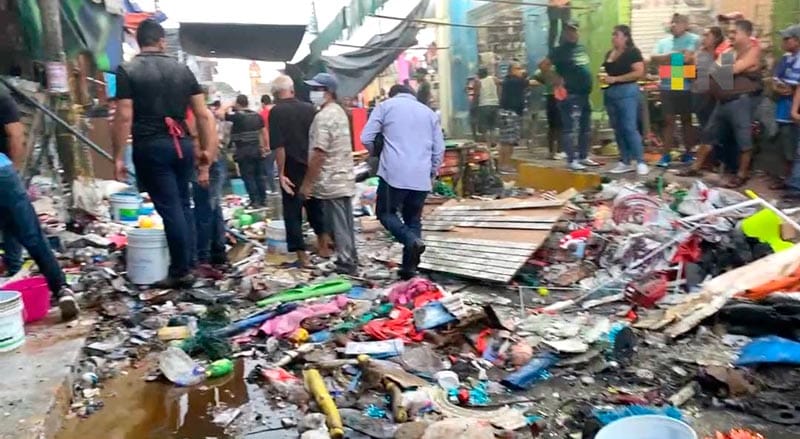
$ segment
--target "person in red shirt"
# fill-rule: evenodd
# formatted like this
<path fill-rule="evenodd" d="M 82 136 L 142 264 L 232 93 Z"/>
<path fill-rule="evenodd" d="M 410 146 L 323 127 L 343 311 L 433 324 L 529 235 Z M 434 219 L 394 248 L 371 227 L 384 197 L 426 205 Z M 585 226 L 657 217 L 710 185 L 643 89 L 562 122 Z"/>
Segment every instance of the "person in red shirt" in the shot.
<path fill-rule="evenodd" d="M 271 149 L 265 160 L 265 165 L 266 167 L 265 171 L 267 182 L 267 189 L 268 194 L 272 194 L 278 192 L 275 171 L 275 154 Z M 261 96 L 261 110 L 259 113 L 263 120 L 266 127 L 269 127 L 269 114 L 274 105 L 270 96 L 266 94 Z"/>

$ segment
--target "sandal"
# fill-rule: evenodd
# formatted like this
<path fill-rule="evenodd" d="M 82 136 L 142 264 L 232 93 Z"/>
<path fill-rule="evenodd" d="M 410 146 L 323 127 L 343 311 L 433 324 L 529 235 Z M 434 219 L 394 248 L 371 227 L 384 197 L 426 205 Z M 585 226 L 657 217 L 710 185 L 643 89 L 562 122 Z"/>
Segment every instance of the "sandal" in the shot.
<path fill-rule="evenodd" d="M 742 187 L 748 180 L 748 178 L 741 177 L 737 175 L 733 177 L 725 183 L 724 187 L 730 189 L 736 189 Z"/>

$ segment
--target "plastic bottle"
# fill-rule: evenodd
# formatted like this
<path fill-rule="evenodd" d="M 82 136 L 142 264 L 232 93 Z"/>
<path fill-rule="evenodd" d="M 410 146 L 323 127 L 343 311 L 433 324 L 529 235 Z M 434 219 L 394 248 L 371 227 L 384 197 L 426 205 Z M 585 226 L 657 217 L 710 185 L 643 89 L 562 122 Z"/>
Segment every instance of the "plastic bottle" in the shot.
<path fill-rule="evenodd" d="M 229 374 L 233 372 L 234 368 L 234 362 L 229 359 L 222 359 L 216 361 L 212 363 L 206 368 L 205 372 L 206 378 L 215 378 L 224 376 Z"/>
<path fill-rule="evenodd" d="M 600 85 L 601 89 L 604 89 L 609 87 L 609 85 L 604 82 L 603 79 L 608 76 L 608 75 L 604 66 L 601 66 L 598 73 L 598 77 L 600 81 Z"/>
<path fill-rule="evenodd" d="M 524 366 L 519 369 L 502 380 L 501 384 L 514 390 L 527 390 L 534 384 L 539 381 L 545 379 L 549 376 L 548 368 L 557 363 L 558 357 L 554 354 L 548 352 L 534 358 Z"/>
<path fill-rule="evenodd" d="M 206 373 L 205 369 L 201 366 L 196 366 L 190 371 L 182 374 L 175 378 L 174 383 L 179 386 L 184 387 L 189 387 L 198 384 L 203 381 L 206 377 Z"/>

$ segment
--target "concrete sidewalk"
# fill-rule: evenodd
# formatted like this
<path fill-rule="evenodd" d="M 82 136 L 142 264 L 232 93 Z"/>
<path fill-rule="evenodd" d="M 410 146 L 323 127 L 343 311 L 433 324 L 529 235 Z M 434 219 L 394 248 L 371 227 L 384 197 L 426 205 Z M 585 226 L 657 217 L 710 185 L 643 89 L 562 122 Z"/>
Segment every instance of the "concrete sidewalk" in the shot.
<path fill-rule="evenodd" d="M 15 351 L 0 354 L 0 379 L 4 380 L 0 388 L 0 439 L 40 439 L 52 437 L 58 429 L 70 403 L 72 383 L 72 370 L 77 363 L 88 334 L 94 324 L 93 320 L 81 320 L 68 323 L 59 323 L 58 308 L 53 308 L 45 320 L 26 326 L 26 343 Z"/>

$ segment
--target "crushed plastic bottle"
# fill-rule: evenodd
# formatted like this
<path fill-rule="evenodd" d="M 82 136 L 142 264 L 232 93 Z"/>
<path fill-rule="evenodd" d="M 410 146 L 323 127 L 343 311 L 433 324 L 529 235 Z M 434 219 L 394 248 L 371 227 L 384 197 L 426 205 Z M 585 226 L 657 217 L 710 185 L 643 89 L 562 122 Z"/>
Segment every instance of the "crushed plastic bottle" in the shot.
<path fill-rule="evenodd" d="M 216 378 L 224 376 L 229 374 L 233 372 L 234 368 L 234 362 L 229 359 L 222 359 L 214 362 L 209 365 L 205 370 L 205 374 L 207 378 Z"/>

